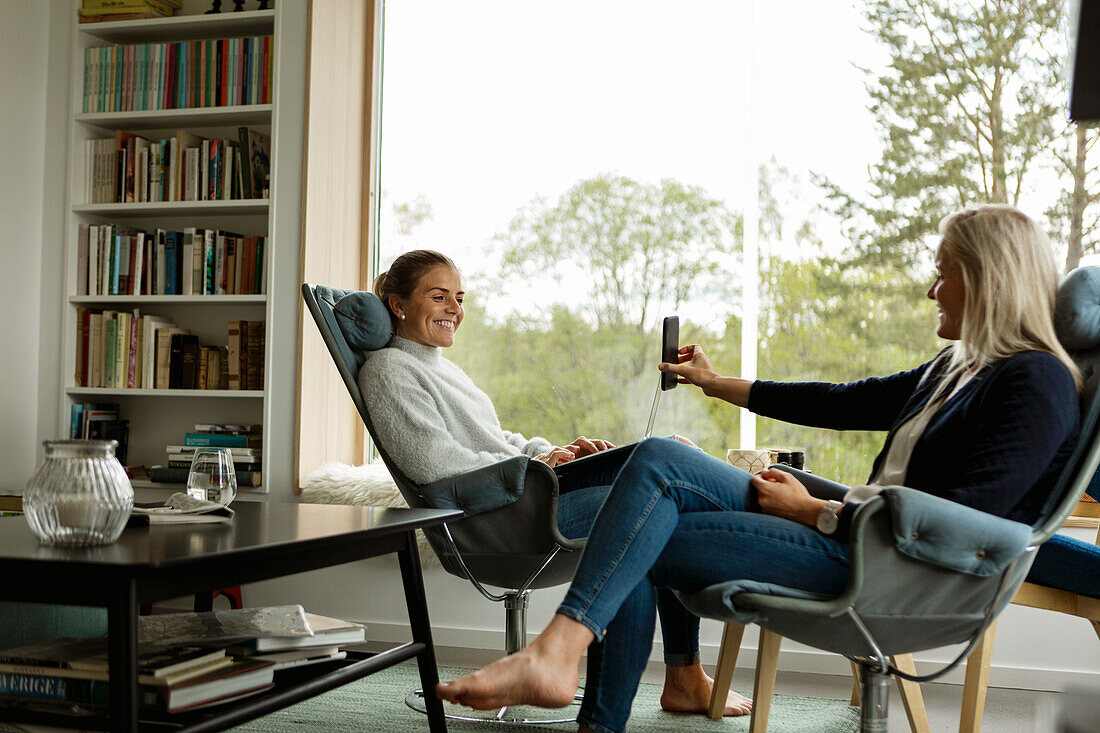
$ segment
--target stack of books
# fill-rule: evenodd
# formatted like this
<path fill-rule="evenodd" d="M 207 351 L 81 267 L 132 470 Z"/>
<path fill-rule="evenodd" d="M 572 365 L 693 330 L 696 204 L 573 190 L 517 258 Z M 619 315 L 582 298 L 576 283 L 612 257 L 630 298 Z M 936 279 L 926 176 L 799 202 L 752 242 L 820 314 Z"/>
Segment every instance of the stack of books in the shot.
<path fill-rule="evenodd" d="M 173 16 L 180 9 L 182 0 L 82 0 L 79 12 L 79 19 L 81 23 L 142 19 Z"/>
<path fill-rule="evenodd" d="M 279 670 L 341 660 L 347 656 L 343 646 L 365 641 L 364 627 L 353 622 L 307 613 L 298 605 L 194 613 L 166 614 L 139 617 L 139 665 L 140 705 L 145 712 L 176 713 L 229 702 L 273 688 Z M 57 712 L 72 713 L 75 706 L 86 709 L 109 705 L 108 637 L 86 639 L 58 638 L 0 651 L 0 705 L 43 705 Z"/>
<path fill-rule="evenodd" d="M 150 472 L 150 479 L 157 482 L 172 483 L 186 483 L 188 473 L 196 451 L 206 448 L 227 448 L 232 455 L 238 486 L 260 486 L 262 482 L 262 426 L 258 424 L 196 424 L 193 432 L 186 433 L 182 445 L 166 445 L 168 467 L 153 467 Z"/>
<path fill-rule="evenodd" d="M 347 657 L 343 646 L 364 642 L 366 628 L 356 623 L 306 612 L 300 605 L 291 605 L 198 613 L 185 613 L 143 617 L 140 622 L 139 640 L 169 641 L 179 644 L 225 644 L 229 655 L 272 662 L 277 670 L 339 660 Z"/>
<path fill-rule="evenodd" d="M 313 633 L 309 636 L 261 636 L 230 646 L 228 652 L 274 663 L 275 671 L 344 659 L 347 653 L 342 647 L 351 644 L 362 643 L 365 639 L 365 628 L 359 624 L 306 612 L 304 617 Z"/>
<path fill-rule="evenodd" d="M 173 713 L 226 702 L 273 687 L 274 662 L 227 655 L 225 648 L 180 645 L 176 646 L 143 646 L 139 652 L 138 667 L 140 691 L 140 704 L 143 709 Z M 107 637 L 90 639 L 57 638 L 21 647 L 0 651 L 0 702 L 28 701 L 61 703 L 65 705 L 106 706 L 109 702 L 109 679 Z"/>

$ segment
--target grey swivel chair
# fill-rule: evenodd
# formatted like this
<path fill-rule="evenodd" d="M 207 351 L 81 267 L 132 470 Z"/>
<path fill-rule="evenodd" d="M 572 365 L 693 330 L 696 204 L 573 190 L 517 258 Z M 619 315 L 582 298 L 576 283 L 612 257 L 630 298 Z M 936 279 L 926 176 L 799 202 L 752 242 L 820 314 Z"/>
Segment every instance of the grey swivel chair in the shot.
<path fill-rule="evenodd" d="M 1087 388 L 1082 396 L 1082 426 L 1079 442 L 1036 523 L 1030 526 L 993 516 L 947 500 L 902 487 L 893 487 L 861 505 L 855 514 L 850 537 L 850 573 L 847 587 L 839 597 L 826 597 L 776 585 L 737 579 L 679 597 L 697 615 L 745 624 L 754 623 L 778 635 L 848 657 L 861 668 L 861 731 L 886 731 L 889 675 L 919 682 L 938 678 L 967 657 L 1000 611 L 1010 602 L 1030 570 L 1037 549 L 1059 529 L 1089 485 L 1100 462 L 1100 287 L 1100 268 L 1083 268 L 1070 274 L 1059 287 L 1056 320 L 1059 337 L 1082 369 Z M 910 653 L 955 644 L 967 645 L 955 660 L 934 673 L 920 676 L 897 669 L 886 658 L 891 655 Z"/>
<path fill-rule="evenodd" d="M 413 507 L 462 508 L 467 514 L 460 520 L 424 530 L 430 544 L 446 572 L 467 579 L 488 600 L 505 604 L 505 651 L 510 654 L 524 647 L 526 639 L 526 613 L 530 590 L 568 583 L 573 577 L 584 541 L 564 538 L 557 528 L 558 483 L 556 473 L 545 464 L 521 455 L 425 486 L 413 483 L 390 458 L 385 445 L 379 441 L 357 381 L 357 375 L 368 354 L 385 346 L 393 333 L 389 313 L 373 293 L 337 289 L 307 283 L 302 285 L 303 297 L 357 409 L 381 457 L 407 503 Z M 481 501 L 487 487 L 504 485 L 512 501 L 504 506 L 486 510 Z M 504 709 L 495 714 L 500 721 L 521 723 L 567 722 L 562 720 L 508 718 Z M 417 691 L 406 699 L 411 707 L 424 711 Z M 507 589 L 494 595 L 485 586 Z"/>

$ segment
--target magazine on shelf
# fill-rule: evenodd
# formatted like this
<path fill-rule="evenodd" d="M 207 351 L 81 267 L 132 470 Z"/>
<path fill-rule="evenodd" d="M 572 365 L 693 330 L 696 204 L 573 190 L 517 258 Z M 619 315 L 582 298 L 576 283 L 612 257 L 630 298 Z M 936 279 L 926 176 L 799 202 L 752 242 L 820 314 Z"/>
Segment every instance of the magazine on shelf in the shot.
<path fill-rule="evenodd" d="M 257 636 L 252 639 L 238 643 L 231 647 L 231 652 L 255 655 L 262 652 L 271 652 L 306 648 L 359 643 L 365 641 L 365 627 L 357 623 L 310 613 L 304 614 L 313 635 L 305 636 L 299 635 L 289 636 L 267 635 Z"/>
<path fill-rule="evenodd" d="M 312 637 L 312 632 L 302 605 L 287 605 L 188 613 L 164 614 L 139 617 L 139 644 L 158 643 L 164 645 L 180 644 L 195 645 L 214 645 L 246 642 L 257 637 Z"/>

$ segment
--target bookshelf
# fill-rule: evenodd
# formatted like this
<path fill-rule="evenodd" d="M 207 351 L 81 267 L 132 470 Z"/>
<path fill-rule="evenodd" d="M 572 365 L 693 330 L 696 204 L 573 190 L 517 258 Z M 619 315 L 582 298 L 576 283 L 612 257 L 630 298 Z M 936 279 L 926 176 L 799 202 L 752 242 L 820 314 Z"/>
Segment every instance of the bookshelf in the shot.
<path fill-rule="evenodd" d="M 265 483 L 270 475 L 271 368 L 274 339 L 273 260 L 276 252 L 297 243 L 277 241 L 273 201 L 277 201 L 276 142 L 279 79 L 277 57 L 280 9 L 204 14 L 210 3 L 187 2 L 177 17 L 82 24 L 77 22 L 78 0 L 74 0 L 72 16 L 72 66 L 68 151 L 68 193 L 66 239 L 61 413 L 58 434 L 68 436 L 72 405 L 79 403 L 118 403 L 121 418 L 129 421 L 128 465 L 167 465 L 166 445 L 183 443 L 183 436 L 198 423 L 264 424 L 263 464 Z M 161 317 L 196 335 L 201 345 L 227 346 L 229 321 L 264 322 L 264 375 L 260 389 L 112 388 L 78 383 L 78 308 L 141 314 Z M 271 36 L 269 97 L 263 103 L 196 106 L 120 111 L 86 111 L 86 50 L 140 44 L 170 44 L 253 38 Z M 85 141 L 114 137 L 119 131 L 138 135 L 151 141 L 172 139 L 181 130 L 206 139 L 236 140 L 240 126 L 259 132 L 271 138 L 268 197 L 203 200 L 154 200 L 124 203 L 91 203 L 89 158 Z M 244 236 L 265 237 L 260 275 L 262 293 L 202 295 L 184 294 L 94 294 L 79 282 L 87 276 L 81 268 L 81 227 L 110 224 L 150 233 L 160 230 L 181 231 L 190 228 L 231 231 Z M 173 489 L 177 486 L 134 480 L 135 489 Z M 240 486 L 239 493 L 267 493 L 267 486 Z"/>

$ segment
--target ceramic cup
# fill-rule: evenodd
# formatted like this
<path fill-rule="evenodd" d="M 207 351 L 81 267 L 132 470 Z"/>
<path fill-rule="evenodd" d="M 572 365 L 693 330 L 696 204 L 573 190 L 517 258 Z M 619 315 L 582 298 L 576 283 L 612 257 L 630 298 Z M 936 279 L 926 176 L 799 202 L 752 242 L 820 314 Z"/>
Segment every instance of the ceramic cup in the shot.
<path fill-rule="evenodd" d="M 730 464 L 751 474 L 759 472 L 775 462 L 777 454 L 774 450 L 756 450 L 728 449 L 726 459 Z"/>

